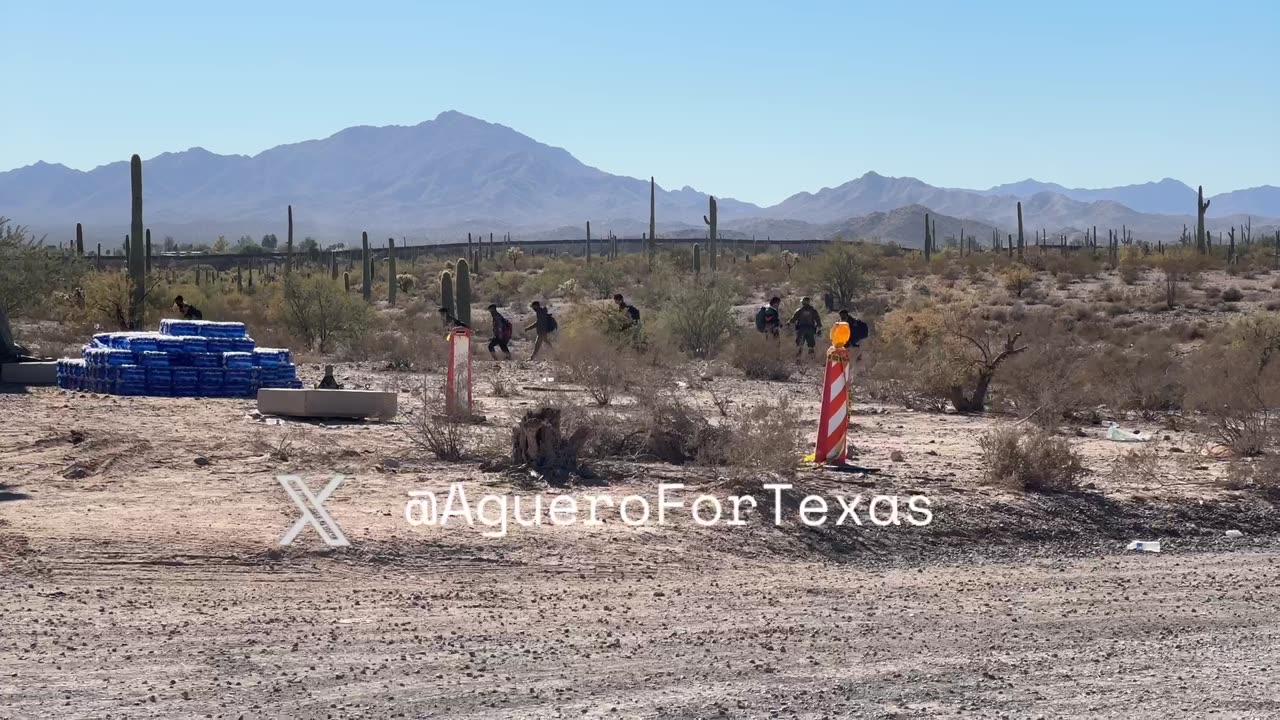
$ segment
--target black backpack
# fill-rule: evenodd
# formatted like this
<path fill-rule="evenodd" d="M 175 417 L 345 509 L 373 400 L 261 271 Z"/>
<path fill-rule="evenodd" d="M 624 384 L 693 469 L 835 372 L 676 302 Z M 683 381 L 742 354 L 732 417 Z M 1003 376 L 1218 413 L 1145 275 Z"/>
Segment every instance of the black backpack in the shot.
<path fill-rule="evenodd" d="M 869 337 L 869 326 L 862 320 L 854 318 L 850 324 L 850 346 L 857 346 L 859 342 Z"/>
<path fill-rule="evenodd" d="M 548 333 L 556 331 L 558 328 L 558 324 L 554 317 L 548 312 L 546 324 Z"/>
<path fill-rule="evenodd" d="M 635 306 L 631 305 L 626 305 L 626 311 L 632 322 L 638 322 L 640 318 L 640 312 Z"/>

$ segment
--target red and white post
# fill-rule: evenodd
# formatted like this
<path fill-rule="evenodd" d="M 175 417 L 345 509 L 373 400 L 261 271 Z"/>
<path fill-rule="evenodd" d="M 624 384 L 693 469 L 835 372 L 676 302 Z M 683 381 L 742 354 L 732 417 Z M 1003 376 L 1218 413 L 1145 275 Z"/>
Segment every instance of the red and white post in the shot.
<path fill-rule="evenodd" d="M 468 328 L 454 328 L 448 336 L 449 350 L 446 389 L 446 413 L 459 417 L 470 417 L 472 413 L 471 332 Z"/>
<path fill-rule="evenodd" d="M 844 464 L 846 460 L 847 436 L 849 409 L 849 395 L 848 391 L 850 360 L 849 353 L 843 344 L 848 341 L 850 331 L 847 323 L 839 322 L 831 330 L 832 348 L 828 348 L 819 426 L 814 457 L 815 463 L 834 465 Z"/>

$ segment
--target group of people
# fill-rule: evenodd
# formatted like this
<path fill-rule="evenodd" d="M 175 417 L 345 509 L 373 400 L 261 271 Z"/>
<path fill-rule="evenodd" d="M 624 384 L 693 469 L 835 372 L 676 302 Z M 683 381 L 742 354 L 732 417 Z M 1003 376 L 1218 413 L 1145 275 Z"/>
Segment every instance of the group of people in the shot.
<path fill-rule="evenodd" d="M 786 324 L 794 328 L 796 351 L 798 357 L 806 346 L 810 355 L 814 354 L 817 336 L 822 327 L 822 318 L 820 312 L 812 305 L 811 298 L 807 296 L 802 298 L 801 305 L 793 314 Z M 780 336 L 782 326 L 781 317 L 781 297 L 774 296 L 756 312 L 756 327 L 759 332 L 776 338 Z M 869 329 L 865 322 L 852 316 L 846 308 L 838 311 L 839 321 L 849 325 L 850 337 L 843 347 L 858 347 L 859 342 L 869 336 Z"/>

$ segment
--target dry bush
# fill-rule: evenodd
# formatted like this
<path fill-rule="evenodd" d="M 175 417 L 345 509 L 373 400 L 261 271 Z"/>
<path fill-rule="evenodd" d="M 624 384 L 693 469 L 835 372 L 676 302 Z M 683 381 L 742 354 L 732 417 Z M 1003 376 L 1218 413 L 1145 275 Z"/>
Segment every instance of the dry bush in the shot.
<path fill-rule="evenodd" d="M 1203 292 L 1206 298 L 1211 299 L 1215 299 L 1221 297 L 1222 293 L 1221 289 L 1215 286 L 1204 287 Z"/>
<path fill-rule="evenodd" d="M 1223 291 L 1221 295 L 1223 301 L 1228 302 L 1240 302 L 1244 297 L 1244 293 L 1239 288 L 1232 286 Z"/>
<path fill-rule="evenodd" d="M 420 395 L 422 405 L 410 414 L 409 437 L 415 446 L 430 453 L 437 459 L 447 461 L 461 461 L 472 455 L 477 443 L 477 429 L 471 418 L 462 416 L 447 406 L 443 385 L 424 382 Z"/>
<path fill-rule="evenodd" d="M 445 332 L 438 318 L 432 314 L 407 314 L 387 320 L 380 319 L 373 321 L 373 328 L 349 345 L 345 358 L 353 360 L 367 360 L 383 364 L 384 369 L 408 371 L 437 371 L 447 367 L 449 350 Z"/>
<path fill-rule="evenodd" d="M 733 345 L 731 360 L 733 366 L 741 370 L 748 379 L 775 381 L 784 381 L 790 378 L 792 359 L 790 350 L 783 347 L 783 338 L 753 331 L 749 331 L 738 336 Z"/>
<path fill-rule="evenodd" d="M 1055 429 L 1064 418 L 1075 418 L 1106 399 L 1092 381 L 1097 369 L 1094 365 L 1095 350 L 1074 335 L 1058 329 L 1049 318 L 1043 317 L 1019 325 L 1027 350 L 1010 358 L 1000 375 L 999 389 L 1002 399 L 1010 403 L 1019 415 L 1046 429 Z"/>
<path fill-rule="evenodd" d="M 796 432 L 800 424 L 799 412 L 793 408 L 787 398 L 783 397 L 776 402 L 765 402 L 753 406 L 741 417 L 721 426 L 718 432 L 706 434 L 709 442 L 697 448 L 697 463 L 707 465 L 720 465 L 784 475 L 793 475 L 800 459 Z"/>
<path fill-rule="evenodd" d="M 598 406 L 609 406 L 616 394 L 625 390 L 634 362 L 627 349 L 619 346 L 616 340 L 594 325 L 575 324 L 570 331 L 557 345 L 557 354 L 567 371 L 570 380 L 583 386 Z"/>
<path fill-rule="evenodd" d="M 1014 427 L 1005 427 L 988 432 L 980 440 L 985 479 L 991 485 L 1032 492 L 1066 492 L 1078 490 L 1081 479 L 1087 471 L 1079 455 L 1066 440 L 1043 431 L 1032 429 L 1024 431 Z"/>
<path fill-rule="evenodd" d="M 1020 297 L 1034 284 L 1035 276 L 1031 269 L 1022 264 L 1015 264 L 1008 267 L 1002 274 L 1002 281 L 1005 289 L 1016 297 Z"/>
<path fill-rule="evenodd" d="M 1134 285 L 1141 279 L 1142 269 L 1138 264 L 1122 261 L 1119 268 L 1119 275 L 1122 282 L 1127 285 Z"/>
<path fill-rule="evenodd" d="M 1200 413 L 1207 433 L 1240 457 L 1256 456 L 1275 444 L 1280 428 L 1280 420 L 1272 410 L 1280 406 L 1280 363 L 1274 362 L 1280 351 L 1280 319 L 1267 315 L 1252 315 L 1236 321 L 1222 332 L 1219 341 L 1202 346 L 1190 359 L 1185 368 L 1186 408 Z"/>
<path fill-rule="evenodd" d="M 1008 358 L 1025 350 L 1027 345 L 1020 343 L 1020 334 L 996 322 L 983 318 L 979 310 L 956 300 L 915 310 L 904 307 L 889 313 L 877 327 L 877 358 L 871 371 L 875 380 L 897 386 L 906 393 L 917 398 L 916 404 L 940 406 L 943 400 L 949 401 L 957 412 L 980 412 L 984 410 L 987 392 L 998 369 Z"/>

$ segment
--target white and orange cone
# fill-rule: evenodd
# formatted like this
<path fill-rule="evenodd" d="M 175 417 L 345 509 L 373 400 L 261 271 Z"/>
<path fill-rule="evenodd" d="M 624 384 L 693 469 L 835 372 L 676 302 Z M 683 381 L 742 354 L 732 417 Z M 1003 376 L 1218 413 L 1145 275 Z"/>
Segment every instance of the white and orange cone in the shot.
<path fill-rule="evenodd" d="M 815 463 L 838 465 L 846 461 L 848 419 L 850 410 L 848 387 L 850 362 L 849 353 L 844 344 L 848 341 L 850 330 L 847 323 L 839 322 L 832 327 L 831 333 L 832 347 L 828 349 L 819 426 L 815 451 L 813 458 Z"/>

